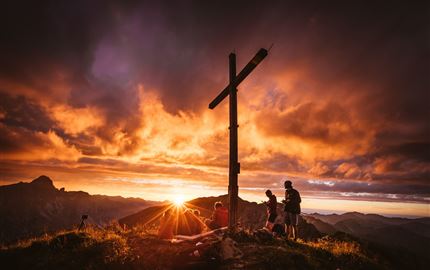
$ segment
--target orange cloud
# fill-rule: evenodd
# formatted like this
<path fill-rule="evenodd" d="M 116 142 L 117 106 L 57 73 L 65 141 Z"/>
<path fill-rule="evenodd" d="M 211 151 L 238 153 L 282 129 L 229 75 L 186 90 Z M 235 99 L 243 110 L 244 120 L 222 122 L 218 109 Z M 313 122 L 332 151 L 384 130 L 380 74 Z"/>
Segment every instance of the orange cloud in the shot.
<path fill-rule="evenodd" d="M 96 108 L 92 107 L 78 108 L 74 108 L 69 106 L 63 105 L 56 105 L 52 109 L 48 108 L 47 109 L 50 113 L 51 117 L 55 120 L 61 129 L 67 133 L 72 135 L 76 135 L 80 133 L 86 133 L 90 129 L 94 129 L 99 127 L 103 125 L 105 121 L 100 111 Z"/>
<path fill-rule="evenodd" d="M 15 146 L 9 145 L 14 148 L 10 151 L 6 152 L 1 155 L 1 160 L 35 161 L 57 160 L 68 161 L 77 161 L 81 154 L 76 148 L 76 147 L 65 142 L 64 139 L 59 136 L 53 131 L 49 130 L 47 133 L 39 132 L 24 132 L 20 129 L 6 130 L 4 125 L 0 123 L 0 130 L 3 132 L 7 132 L 8 140 L 13 141 Z"/>

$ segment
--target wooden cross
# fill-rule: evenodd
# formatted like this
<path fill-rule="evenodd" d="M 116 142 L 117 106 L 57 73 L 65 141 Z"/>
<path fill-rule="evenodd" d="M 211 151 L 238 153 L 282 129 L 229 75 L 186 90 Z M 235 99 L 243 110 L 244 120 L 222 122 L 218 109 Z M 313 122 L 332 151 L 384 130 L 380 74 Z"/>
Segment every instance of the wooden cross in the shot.
<path fill-rule="evenodd" d="M 240 164 L 238 161 L 238 135 L 237 112 L 237 87 L 255 68 L 267 55 L 268 51 L 262 47 L 245 67 L 244 67 L 240 73 L 236 76 L 236 56 L 234 52 L 229 55 L 229 85 L 209 104 L 209 108 L 213 109 L 223 100 L 229 95 L 229 120 L 230 124 L 229 131 L 229 138 L 230 142 L 229 149 L 229 185 L 228 189 L 229 201 L 229 228 L 235 228 L 237 223 L 238 193 L 238 175 L 240 172 Z"/>

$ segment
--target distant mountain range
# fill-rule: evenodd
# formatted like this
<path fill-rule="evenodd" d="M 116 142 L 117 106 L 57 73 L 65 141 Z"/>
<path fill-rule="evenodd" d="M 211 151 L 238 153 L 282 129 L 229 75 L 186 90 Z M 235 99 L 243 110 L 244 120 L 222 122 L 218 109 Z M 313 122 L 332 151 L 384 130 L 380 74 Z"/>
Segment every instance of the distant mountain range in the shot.
<path fill-rule="evenodd" d="M 66 191 L 63 189 L 58 189 L 53 185 L 53 181 L 48 176 L 41 176 L 29 183 L 22 182 L 10 185 L 0 186 L 0 243 L 10 243 L 22 238 L 26 238 L 60 230 L 72 228 L 80 223 L 81 216 L 85 214 L 89 216 L 87 223 L 103 225 L 111 221 L 138 211 L 155 204 L 153 202 L 135 198 L 125 198 L 118 196 L 91 195 L 85 192 L 79 191 Z"/>
<path fill-rule="evenodd" d="M 337 214 L 323 215 L 316 213 L 304 215 L 304 219 L 309 223 L 313 224 L 322 234 L 331 234 L 337 231 L 344 232 L 357 237 L 392 248 L 406 249 L 423 255 L 428 254 L 430 247 L 430 218 L 419 218 L 415 219 L 399 218 L 390 218 L 375 214 L 364 214 L 357 212 L 351 212 L 339 215 Z"/>

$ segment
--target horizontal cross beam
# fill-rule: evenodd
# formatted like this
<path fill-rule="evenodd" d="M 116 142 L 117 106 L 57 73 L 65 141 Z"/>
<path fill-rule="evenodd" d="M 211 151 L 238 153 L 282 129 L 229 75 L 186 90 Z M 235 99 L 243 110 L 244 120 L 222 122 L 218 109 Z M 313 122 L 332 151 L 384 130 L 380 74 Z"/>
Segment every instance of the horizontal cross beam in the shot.
<path fill-rule="evenodd" d="M 248 76 L 263 59 L 267 56 L 268 52 L 265 48 L 261 48 L 257 53 L 251 60 L 241 71 L 236 77 L 236 78 L 233 83 L 233 87 L 235 88 Z M 209 109 L 214 109 L 223 99 L 229 95 L 230 91 L 230 83 L 209 105 Z"/>

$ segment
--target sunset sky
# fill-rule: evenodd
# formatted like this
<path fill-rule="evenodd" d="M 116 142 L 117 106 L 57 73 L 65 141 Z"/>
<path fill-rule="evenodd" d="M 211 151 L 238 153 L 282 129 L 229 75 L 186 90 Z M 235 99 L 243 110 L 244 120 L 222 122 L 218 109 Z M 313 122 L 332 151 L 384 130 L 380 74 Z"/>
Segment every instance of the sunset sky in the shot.
<path fill-rule="evenodd" d="M 265 59 L 238 88 L 239 156 L 241 171 L 239 178 L 239 194 L 242 198 L 258 202 L 265 199 L 264 191 L 269 188 L 282 200 L 284 180 L 290 179 L 303 196 L 303 208 L 314 210 L 371 212 L 395 215 L 430 216 L 430 6 L 423 1 L 396 3 L 400 1 L 320 1 L 299 4 L 288 1 L 173 1 L 32 1 L 14 1 L 1 7 L 0 15 L 0 184 L 29 181 L 43 174 L 52 178 L 56 186 L 98 194 L 118 195 L 156 200 L 172 199 L 180 193 L 186 198 L 227 194 L 228 176 L 228 99 L 211 111 L 207 105 L 228 83 L 228 53 L 236 51 L 238 72 L 260 48 L 274 45 Z"/>

